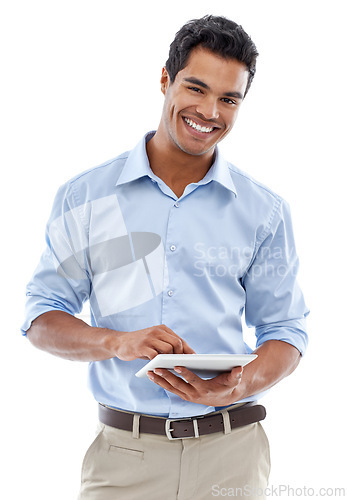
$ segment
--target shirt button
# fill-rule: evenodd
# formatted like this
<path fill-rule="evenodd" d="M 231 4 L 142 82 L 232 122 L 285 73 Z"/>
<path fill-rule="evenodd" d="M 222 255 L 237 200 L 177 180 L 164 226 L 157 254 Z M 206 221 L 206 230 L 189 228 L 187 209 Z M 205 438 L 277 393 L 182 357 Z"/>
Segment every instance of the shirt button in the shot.
<path fill-rule="evenodd" d="M 173 253 L 176 249 L 176 246 L 175 245 L 171 245 L 170 248 L 170 249 Z"/>
<path fill-rule="evenodd" d="M 173 205 L 177 208 L 179 207 L 179 203 L 177 202 Z"/>
<path fill-rule="evenodd" d="M 172 297 L 173 295 L 173 291 L 171 290 L 170 289 L 167 293 L 169 297 Z"/>

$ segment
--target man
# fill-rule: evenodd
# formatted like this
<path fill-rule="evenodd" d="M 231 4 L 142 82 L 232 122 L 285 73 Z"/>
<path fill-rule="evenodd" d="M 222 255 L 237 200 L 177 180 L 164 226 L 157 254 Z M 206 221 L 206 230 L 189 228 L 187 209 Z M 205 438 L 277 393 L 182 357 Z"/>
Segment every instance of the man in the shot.
<path fill-rule="evenodd" d="M 227 493 L 259 499 L 267 483 L 270 468 L 268 443 L 260 422 L 265 416 L 263 407 L 254 403 L 268 389 L 295 369 L 306 346 L 305 317 L 308 312 L 296 280 L 298 266 L 288 205 L 283 199 L 223 159 L 215 146 L 231 131 L 254 76 L 257 53 L 255 45 L 241 27 L 223 17 L 206 16 L 188 23 L 177 33 L 161 78 L 161 90 L 165 97 L 162 117 L 157 131 L 148 134 L 133 150 L 76 177 L 59 189 L 47 228 L 47 248 L 28 287 L 27 320 L 23 328 L 34 346 L 70 360 L 89 361 L 90 386 L 99 406 L 100 425 L 97 436 L 84 458 L 80 499 L 203 499 Z M 136 372 L 159 353 L 251 353 L 243 339 L 241 320 L 244 311 L 247 324 L 255 326 L 258 358 L 243 369 L 239 367 L 205 381 L 183 367 L 176 367 L 176 374 L 164 369 L 150 371 L 146 379 L 134 377 Z M 86 300 L 91 302 L 91 327 L 76 317 Z"/>

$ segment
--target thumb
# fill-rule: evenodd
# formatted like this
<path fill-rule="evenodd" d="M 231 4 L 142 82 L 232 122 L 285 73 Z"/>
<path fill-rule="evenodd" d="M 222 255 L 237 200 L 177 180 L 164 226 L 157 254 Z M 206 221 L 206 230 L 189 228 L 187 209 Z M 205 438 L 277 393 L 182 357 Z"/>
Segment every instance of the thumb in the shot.
<path fill-rule="evenodd" d="M 234 367 L 230 372 L 226 372 L 221 374 L 217 377 L 219 383 L 230 386 L 231 385 L 236 385 L 240 382 L 242 377 L 243 369 L 242 367 Z"/>

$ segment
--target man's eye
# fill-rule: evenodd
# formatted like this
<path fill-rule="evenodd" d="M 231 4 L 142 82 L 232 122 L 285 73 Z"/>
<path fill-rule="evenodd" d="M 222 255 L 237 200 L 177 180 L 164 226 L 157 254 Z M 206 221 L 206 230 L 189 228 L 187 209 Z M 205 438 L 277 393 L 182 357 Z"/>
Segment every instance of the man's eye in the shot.
<path fill-rule="evenodd" d="M 231 104 L 236 105 L 237 104 L 236 101 L 233 100 L 228 98 L 222 98 L 221 100 L 226 103 L 229 104 Z"/>
<path fill-rule="evenodd" d="M 190 91 L 191 89 L 192 91 L 200 93 L 201 91 L 199 88 L 195 87 L 188 87 Z"/>

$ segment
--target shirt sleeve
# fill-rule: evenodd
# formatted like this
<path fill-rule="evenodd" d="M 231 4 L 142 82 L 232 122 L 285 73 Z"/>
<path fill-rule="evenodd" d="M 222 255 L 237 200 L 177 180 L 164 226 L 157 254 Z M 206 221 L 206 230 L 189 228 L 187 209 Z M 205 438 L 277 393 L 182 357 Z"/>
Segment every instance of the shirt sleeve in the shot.
<path fill-rule="evenodd" d="M 297 280 L 299 262 L 295 246 L 290 210 L 288 204 L 283 199 L 263 240 L 258 247 L 251 265 L 243 278 L 243 285 L 246 291 L 245 318 L 247 326 L 254 327 L 257 340 L 257 347 L 269 340 L 278 340 L 286 342 L 294 346 L 303 354 L 306 350 L 308 338 L 306 328 L 306 316 L 310 313 L 305 303 L 303 295 Z"/>
<path fill-rule="evenodd" d="M 21 332 L 25 335 L 33 320 L 43 313 L 53 310 L 61 310 L 73 315 L 77 314 L 82 311 L 83 304 L 90 296 L 91 283 L 88 265 L 87 245 L 88 239 L 87 230 L 83 220 L 88 210 L 88 203 L 82 205 L 75 202 L 71 187 L 68 183 L 60 188 L 55 198 L 50 218 L 46 227 L 46 246 L 38 265 L 27 287 L 26 293 L 27 297 L 25 312 L 25 320 L 21 328 Z"/>

